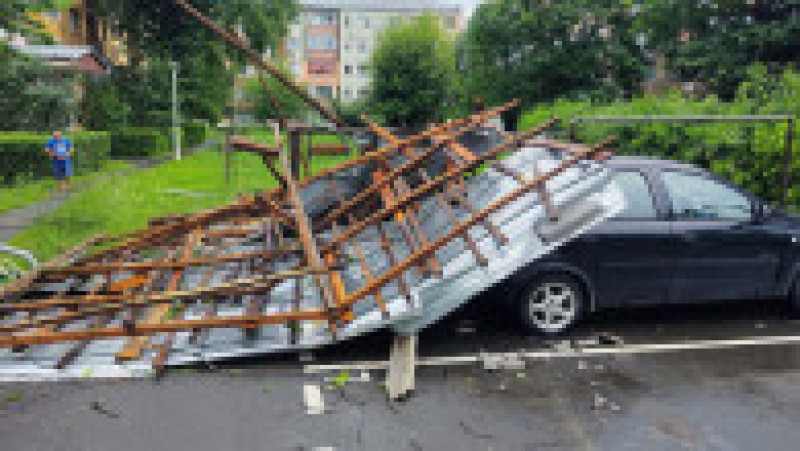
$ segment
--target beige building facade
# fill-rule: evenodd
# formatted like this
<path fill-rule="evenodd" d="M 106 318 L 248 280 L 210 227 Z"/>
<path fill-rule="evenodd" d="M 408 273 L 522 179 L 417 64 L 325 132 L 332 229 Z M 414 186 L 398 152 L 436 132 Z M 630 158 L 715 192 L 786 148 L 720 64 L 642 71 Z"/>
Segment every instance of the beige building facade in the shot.
<path fill-rule="evenodd" d="M 410 3 L 392 0 L 381 1 L 369 0 L 358 1 L 348 0 L 301 0 L 300 4 L 303 9 L 297 20 L 290 27 L 289 34 L 281 50 L 291 70 L 300 82 L 305 84 L 313 95 L 326 98 L 337 98 L 346 103 L 357 101 L 367 95 L 371 82 L 369 63 L 381 32 L 388 28 L 425 13 L 440 17 L 442 29 L 454 34 L 459 34 L 463 26 L 463 10 L 459 4 L 423 0 Z"/>

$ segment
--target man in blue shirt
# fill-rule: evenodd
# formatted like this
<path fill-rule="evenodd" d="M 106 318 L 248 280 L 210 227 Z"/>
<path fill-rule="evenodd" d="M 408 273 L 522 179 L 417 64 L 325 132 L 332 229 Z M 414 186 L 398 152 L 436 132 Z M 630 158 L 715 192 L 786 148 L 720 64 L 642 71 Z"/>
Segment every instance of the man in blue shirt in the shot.
<path fill-rule="evenodd" d="M 63 192 L 67 189 L 72 172 L 71 157 L 73 149 L 70 140 L 62 135 L 61 131 L 54 131 L 51 139 L 47 141 L 45 150 L 51 159 L 54 170 L 54 178 L 60 182 L 60 191 Z"/>

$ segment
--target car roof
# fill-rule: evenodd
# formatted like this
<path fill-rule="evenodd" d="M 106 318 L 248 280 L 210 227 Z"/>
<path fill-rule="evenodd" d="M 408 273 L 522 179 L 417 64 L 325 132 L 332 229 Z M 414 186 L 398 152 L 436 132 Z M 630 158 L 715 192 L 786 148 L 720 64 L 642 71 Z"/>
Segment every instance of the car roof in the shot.
<path fill-rule="evenodd" d="M 613 169 L 642 169 L 665 170 L 679 170 L 696 172 L 704 170 L 697 166 L 681 162 L 671 160 L 667 160 L 653 157 L 639 156 L 614 156 L 607 160 L 606 164 Z"/>

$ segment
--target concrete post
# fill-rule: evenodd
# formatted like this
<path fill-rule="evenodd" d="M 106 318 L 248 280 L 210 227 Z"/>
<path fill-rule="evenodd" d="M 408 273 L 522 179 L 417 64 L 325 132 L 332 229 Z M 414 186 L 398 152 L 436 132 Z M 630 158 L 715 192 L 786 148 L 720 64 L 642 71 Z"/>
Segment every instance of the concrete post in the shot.
<path fill-rule="evenodd" d="M 391 348 L 389 369 L 387 377 L 387 388 L 390 399 L 397 400 L 407 396 L 414 390 L 415 380 L 415 373 L 417 346 L 417 334 L 411 334 L 407 335 L 399 334 L 395 334 Z"/>

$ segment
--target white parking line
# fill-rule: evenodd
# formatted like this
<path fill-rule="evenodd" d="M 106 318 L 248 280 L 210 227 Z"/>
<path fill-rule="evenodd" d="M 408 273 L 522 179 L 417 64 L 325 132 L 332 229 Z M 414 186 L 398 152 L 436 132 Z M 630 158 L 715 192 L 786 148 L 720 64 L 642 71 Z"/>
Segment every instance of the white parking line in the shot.
<path fill-rule="evenodd" d="M 303 389 L 304 399 L 308 415 L 316 415 L 324 413 L 324 403 L 322 393 L 319 386 L 315 384 L 304 384 Z"/>
<path fill-rule="evenodd" d="M 800 335 L 783 335 L 733 339 L 705 340 L 695 340 L 671 343 L 633 344 L 629 345 L 575 348 L 567 350 L 526 351 L 495 353 L 485 353 L 457 356 L 447 356 L 419 359 L 415 364 L 419 367 L 466 365 L 476 363 L 489 359 L 522 358 L 533 360 L 557 358 L 570 358 L 622 354 L 642 354 L 689 350 L 701 350 L 722 349 L 749 346 L 761 346 L 795 344 L 800 343 Z M 304 373 L 311 374 L 339 370 L 373 370 L 388 369 L 389 361 L 368 361 L 345 364 L 309 365 L 304 367 Z"/>

